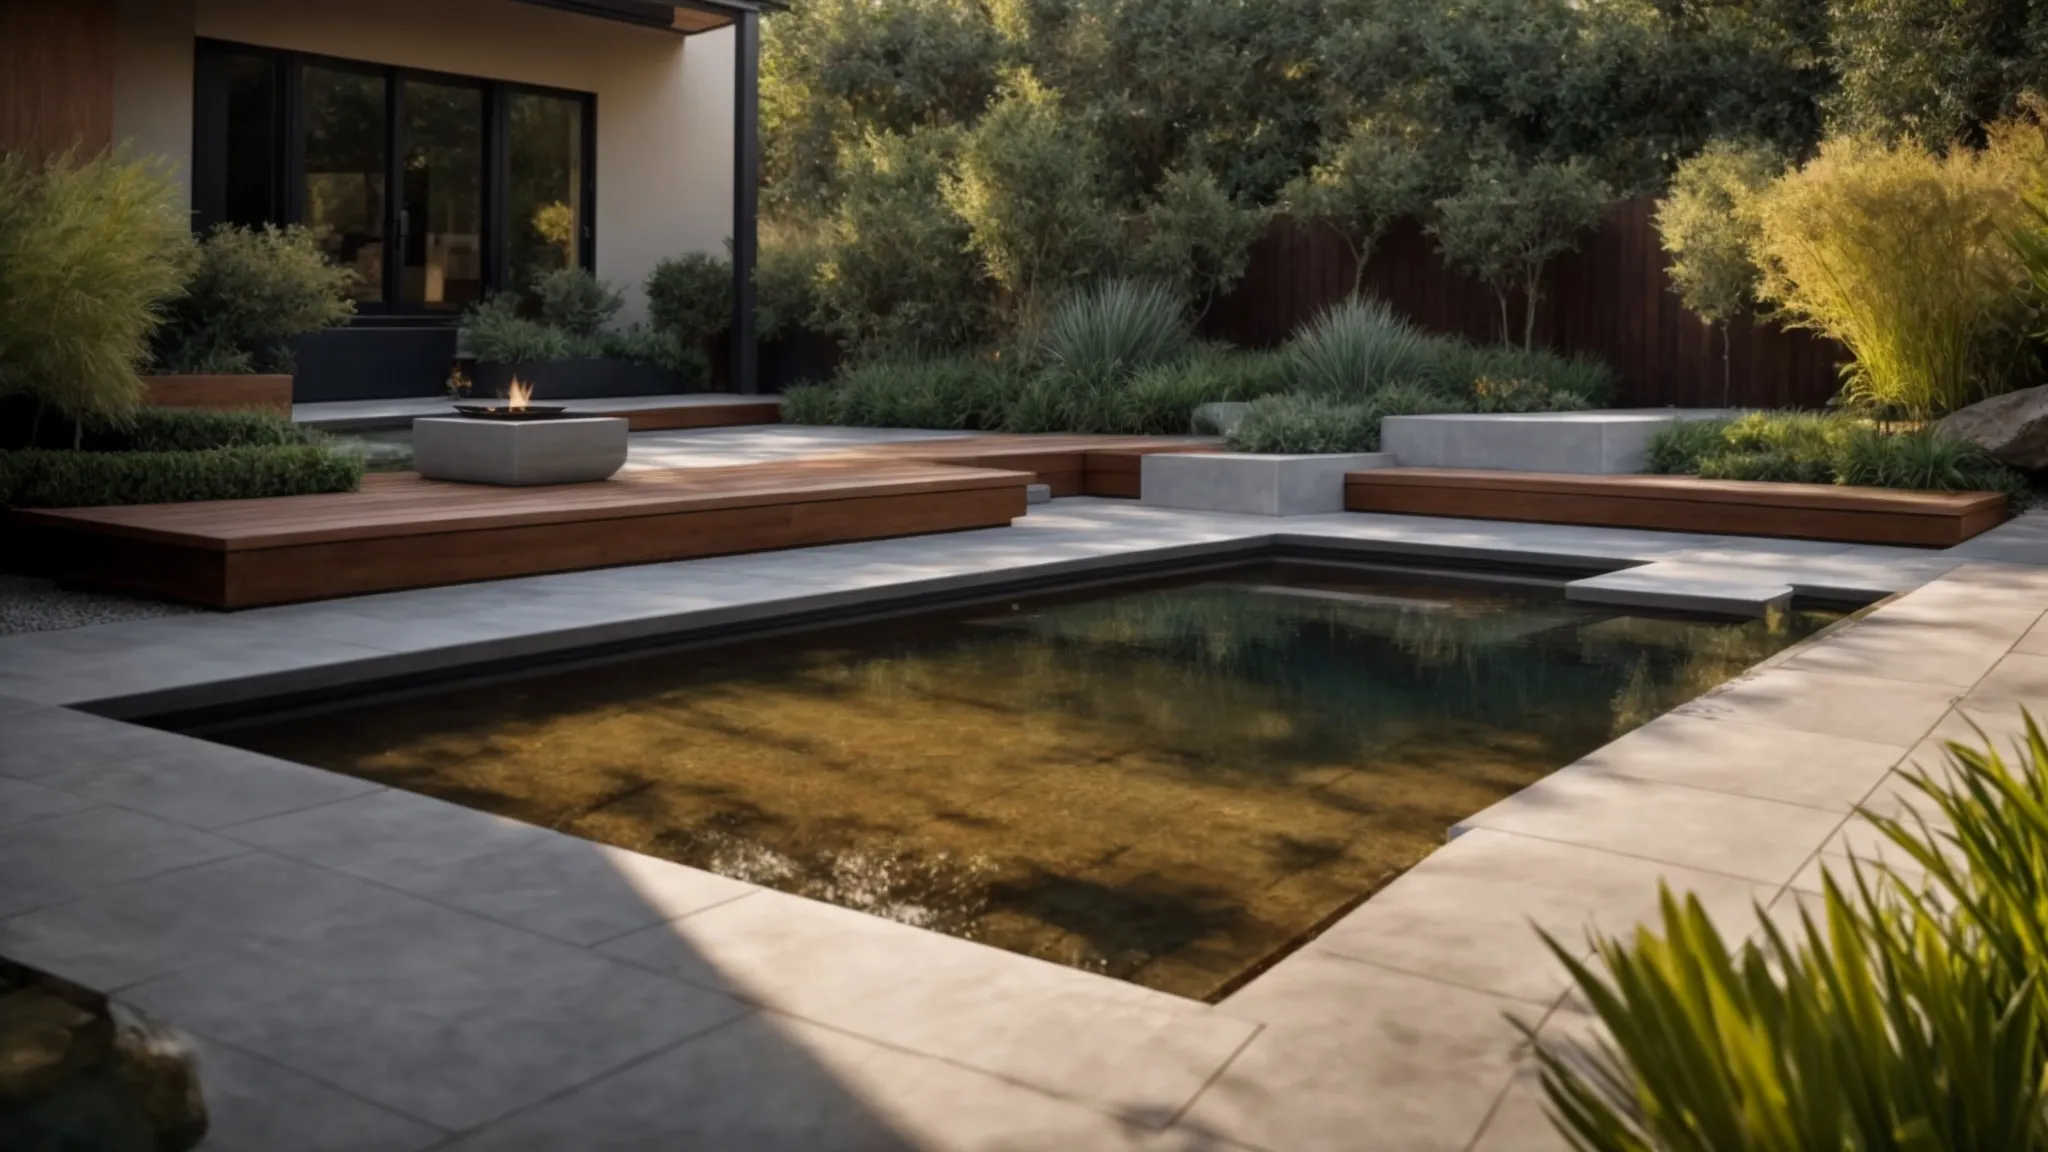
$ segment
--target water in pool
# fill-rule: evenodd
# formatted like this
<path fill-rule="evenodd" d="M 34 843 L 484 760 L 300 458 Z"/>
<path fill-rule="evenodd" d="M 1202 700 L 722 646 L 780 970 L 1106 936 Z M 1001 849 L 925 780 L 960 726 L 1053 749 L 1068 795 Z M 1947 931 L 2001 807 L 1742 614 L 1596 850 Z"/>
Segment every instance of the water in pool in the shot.
<path fill-rule="evenodd" d="M 675 653 L 236 728 L 214 738 L 1190 997 L 1217 998 L 1440 845 L 1448 826 L 1808 635 L 1832 617 L 1801 611 L 1754 623 L 1671 618 L 1566 603 L 1557 590 L 1320 566 L 1280 564 Z"/>

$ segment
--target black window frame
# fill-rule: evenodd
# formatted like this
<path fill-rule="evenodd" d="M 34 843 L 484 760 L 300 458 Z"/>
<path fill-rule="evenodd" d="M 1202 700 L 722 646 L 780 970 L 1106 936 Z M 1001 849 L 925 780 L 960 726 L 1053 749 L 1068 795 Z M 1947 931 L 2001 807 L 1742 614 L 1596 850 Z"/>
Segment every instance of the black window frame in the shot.
<path fill-rule="evenodd" d="M 268 60 L 273 70 L 273 224 L 288 225 L 304 222 L 305 166 L 301 79 L 304 65 L 373 72 L 384 79 L 387 123 L 383 279 L 380 301 L 359 303 L 355 323 L 454 323 L 460 311 L 410 308 L 399 301 L 403 254 L 397 214 L 402 210 L 402 167 L 405 148 L 401 86 L 408 79 L 476 87 L 482 91 L 483 183 L 481 269 L 486 294 L 522 287 L 504 284 L 508 254 L 507 218 L 509 112 L 512 94 L 530 94 L 573 101 L 581 106 L 580 206 L 578 264 L 594 274 L 597 248 L 597 95 L 589 92 L 206 38 L 196 39 L 191 187 L 193 229 L 201 233 L 224 221 L 226 205 L 226 140 L 213 130 L 217 120 L 207 102 L 216 94 L 207 58 L 227 56 Z"/>

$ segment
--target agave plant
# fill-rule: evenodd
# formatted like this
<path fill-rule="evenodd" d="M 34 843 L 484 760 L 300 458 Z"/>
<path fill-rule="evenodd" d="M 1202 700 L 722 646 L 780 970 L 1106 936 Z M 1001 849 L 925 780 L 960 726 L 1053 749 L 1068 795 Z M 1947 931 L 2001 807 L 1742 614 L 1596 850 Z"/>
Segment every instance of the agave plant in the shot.
<path fill-rule="evenodd" d="M 1555 1122 L 1575 1147 L 1590 1152 L 1803 1152 L 1807 1150 L 2048 1150 L 2048 759 L 2048 745 L 2030 717 L 2017 768 L 1993 751 L 1950 745 L 1947 773 L 1914 772 L 1908 779 L 1953 828 L 1938 832 L 1925 820 L 1867 817 L 1929 876 L 1925 886 L 1851 863 L 1847 885 L 1827 875 L 1819 920 L 1802 910 L 1799 929 L 1788 934 L 1767 922 L 1761 943 L 1731 949 L 1696 900 L 1662 893 L 1661 933 L 1644 927 L 1628 942 L 1596 936 L 1592 964 L 1545 936 L 1609 1035 L 1587 1049 L 1538 1044 L 1543 1083 Z"/>
<path fill-rule="evenodd" d="M 1432 339 L 1397 315 L 1385 302 L 1355 295 L 1325 311 L 1295 335 L 1288 347 L 1296 387 L 1303 392 L 1340 400 L 1358 401 L 1391 382 L 1421 379 L 1434 352 Z"/>

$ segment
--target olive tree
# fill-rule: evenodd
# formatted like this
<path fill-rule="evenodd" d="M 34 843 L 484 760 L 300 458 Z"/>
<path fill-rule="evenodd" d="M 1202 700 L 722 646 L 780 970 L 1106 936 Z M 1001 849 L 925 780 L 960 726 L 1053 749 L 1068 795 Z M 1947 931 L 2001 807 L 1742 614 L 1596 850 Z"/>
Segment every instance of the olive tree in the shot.
<path fill-rule="evenodd" d="M 1684 306 L 1722 334 L 1725 406 L 1732 389 L 1730 325 L 1753 309 L 1760 272 L 1753 255 L 1758 228 L 1755 216 L 1747 211 L 1748 202 L 1782 170 L 1782 163 L 1769 148 L 1718 140 L 1679 167 L 1670 192 L 1657 206 L 1655 220 L 1663 249 L 1670 257 L 1668 273 Z"/>
<path fill-rule="evenodd" d="M 1432 163 L 1409 134 L 1390 129 L 1381 122 L 1361 121 L 1348 132 L 1331 143 L 1310 171 L 1288 187 L 1285 203 L 1295 219 L 1326 224 L 1343 239 L 1354 261 L 1353 295 L 1361 290 L 1370 256 L 1389 226 L 1401 218 L 1420 215 L 1430 204 Z"/>
<path fill-rule="evenodd" d="M 1135 272 L 1165 284 L 1194 306 L 1197 317 L 1241 278 L 1248 262 L 1250 246 L 1260 237 L 1271 216 L 1266 210 L 1247 206 L 1227 193 L 1205 168 L 1168 172 L 1141 217 L 1141 235 L 1133 259 Z"/>
<path fill-rule="evenodd" d="M 1005 292 L 1014 316 L 1038 317 L 1056 294 L 1071 286 L 1117 270 L 1122 250 L 1121 225 L 1110 203 L 1104 151 L 1099 141 L 1060 105 L 1058 94 L 1024 72 L 1015 76 L 978 124 L 964 135 L 951 171 L 942 184 L 945 203 L 967 228 L 967 248 L 981 259 L 990 278 Z"/>
<path fill-rule="evenodd" d="M 1474 166 L 1458 191 L 1435 202 L 1435 220 L 1429 227 L 1446 262 L 1473 275 L 1491 288 L 1500 306 L 1503 343 L 1513 344 L 1509 312 L 1509 297 L 1519 289 L 1524 297 L 1522 345 L 1531 349 L 1543 272 L 1552 259 L 1576 248 L 1580 234 L 1597 223 L 1609 198 L 1608 189 L 1581 160 L 1519 164 L 1503 157 Z"/>

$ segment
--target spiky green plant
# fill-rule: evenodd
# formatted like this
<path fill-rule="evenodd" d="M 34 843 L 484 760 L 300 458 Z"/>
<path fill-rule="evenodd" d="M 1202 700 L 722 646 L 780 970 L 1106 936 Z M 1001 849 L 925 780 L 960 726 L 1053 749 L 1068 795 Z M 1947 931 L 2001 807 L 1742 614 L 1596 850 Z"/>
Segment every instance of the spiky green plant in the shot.
<path fill-rule="evenodd" d="M 1945 772 L 1909 772 L 1911 786 L 1950 827 L 1939 831 L 1925 819 L 1864 815 L 1928 877 L 1910 884 L 1888 870 L 1849 865 L 1847 885 L 1827 874 L 1819 920 L 1802 909 L 1799 928 L 1788 934 L 1766 920 L 1762 942 L 1736 949 L 1721 936 L 1696 899 L 1662 892 L 1662 934 L 1643 927 L 1629 943 L 1596 936 L 1593 963 L 1545 936 L 1608 1033 L 1590 1048 L 1538 1041 L 1544 1089 L 1559 1129 L 1583 1152 L 1801 1152 L 1810 1148 L 1947 1152 L 2048 1149 L 2048 759 L 2048 744 L 2029 715 L 2015 765 L 1992 749 L 1950 744 Z"/>
<path fill-rule="evenodd" d="M 1179 359 L 1188 352 L 1191 339 L 1182 302 L 1166 286 L 1150 281 L 1112 279 L 1097 282 L 1064 299 L 1052 314 L 1043 339 L 1043 359 L 1048 371 L 1076 386 L 1118 385 L 1151 366 Z"/>
<path fill-rule="evenodd" d="M 1288 346 L 1295 386 L 1303 392 L 1332 399 L 1357 401 L 1393 381 L 1419 378 L 1435 351 L 1434 342 L 1379 299 L 1352 296 L 1324 311 L 1295 334 Z"/>

